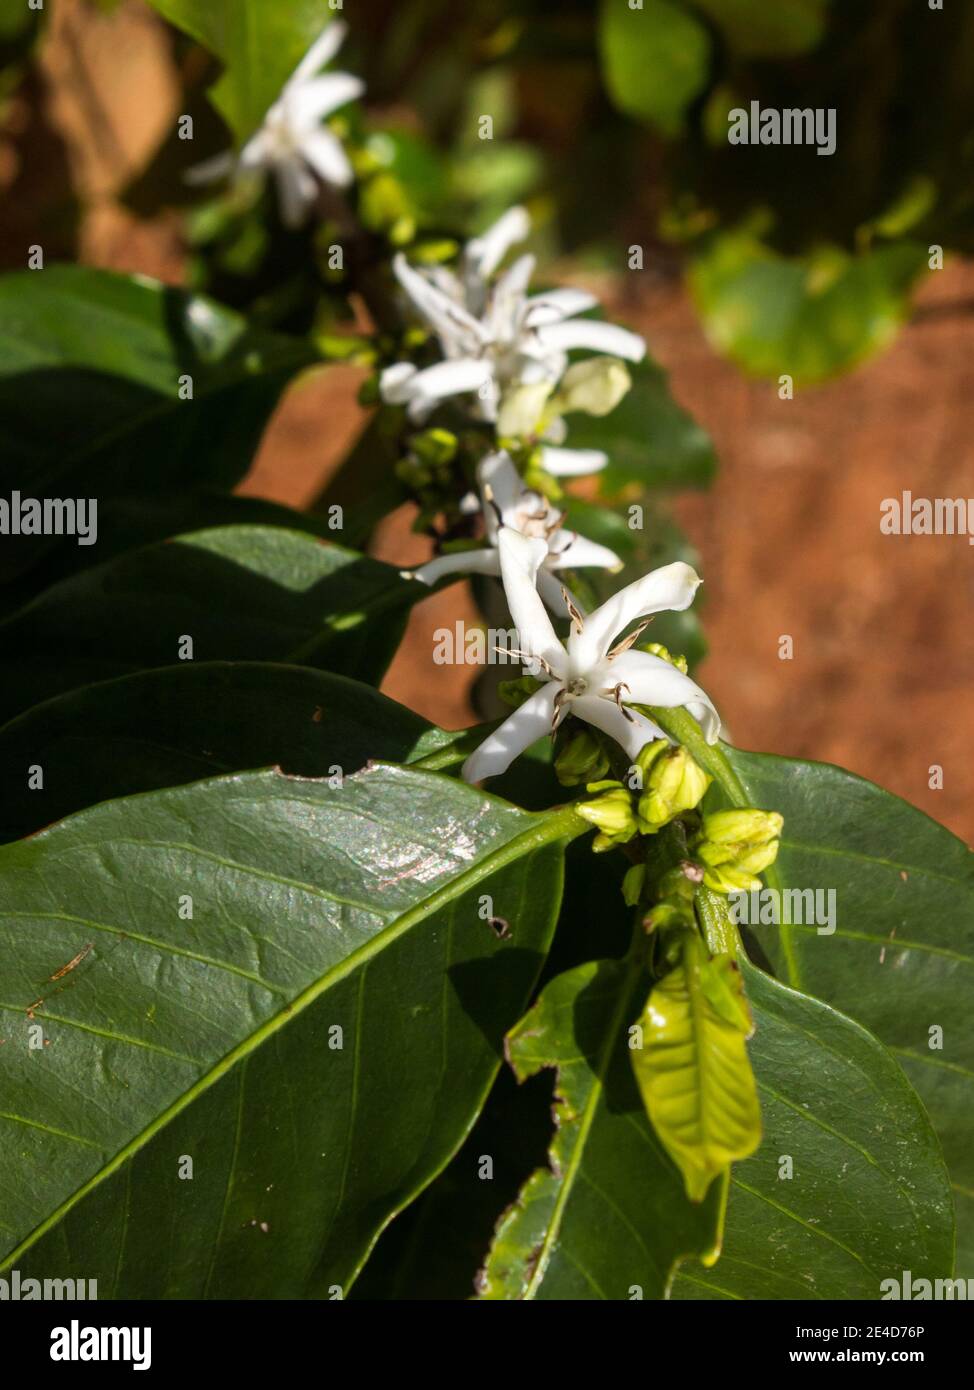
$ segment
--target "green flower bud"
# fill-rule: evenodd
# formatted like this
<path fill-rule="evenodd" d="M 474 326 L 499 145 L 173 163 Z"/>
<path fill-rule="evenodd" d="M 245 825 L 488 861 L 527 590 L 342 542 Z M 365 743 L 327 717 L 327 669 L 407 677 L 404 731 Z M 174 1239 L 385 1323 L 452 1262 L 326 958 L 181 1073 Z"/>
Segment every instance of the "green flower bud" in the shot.
<path fill-rule="evenodd" d="M 554 763 L 555 775 L 562 786 L 578 785 L 603 778 L 609 768 L 609 760 L 596 736 L 584 729 L 567 741 L 558 754 Z"/>
<path fill-rule="evenodd" d="M 761 880 L 731 862 L 714 867 L 708 866 L 704 871 L 703 883 L 714 892 L 724 894 L 745 891 L 749 892 L 758 890 L 762 887 Z"/>
<path fill-rule="evenodd" d="M 649 772 L 654 763 L 672 746 L 667 739 L 659 739 L 648 743 L 643 746 L 636 758 L 633 765 L 639 770 L 641 786 L 646 787 Z"/>
<path fill-rule="evenodd" d="M 706 839 L 715 843 L 733 845 L 741 849 L 766 843 L 771 839 L 779 837 L 783 826 L 783 818 L 778 812 L 767 812 L 754 809 L 734 809 L 710 813 L 703 819 L 703 833 Z"/>
<path fill-rule="evenodd" d="M 375 174 L 360 186 L 359 209 L 362 220 L 366 227 L 373 231 L 386 231 L 405 219 L 415 231 L 415 226 L 408 194 L 397 178 L 388 172 L 381 172 Z"/>
<path fill-rule="evenodd" d="M 661 877 L 658 887 L 660 898 L 673 901 L 679 900 L 688 905 L 692 903 L 697 884 L 693 879 L 688 877 L 681 866 L 674 866 Z"/>
<path fill-rule="evenodd" d="M 634 864 L 627 870 L 622 883 L 622 892 L 626 905 L 632 907 L 636 906 L 640 899 L 645 881 L 646 873 L 646 864 Z"/>
<path fill-rule="evenodd" d="M 620 359 L 604 356 L 590 358 L 574 363 L 564 373 L 557 392 L 550 402 L 550 414 L 557 415 L 580 411 L 597 417 L 609 414 L 631 388 L 631 378 L 627 367 Z"/>
<path fill-rule="evenodd" d="M 455 456 L 458 445 L 457 436 L 450 431 L 440 428 L 430 428 L 410 437 L 409 442 L 411 449 L 422 462 L 435 469 L 450 464 Z"/>
<path fill-rule="evenodd" d="M 658 931 L 670 927 L 692 927 L 694 923 L 694 915 L 692 905 L 675 899 L 667 899 L 656 904 L 643 919 L 643 927 L 648 932 Z"/>
<path fill-rule="evenodd" d="M 702 770 L 685 748 L 678 746 L 668 748 L 654 758 L 638 802 L 637 817 L 642 833 L 651 834 L 684 812 L 696 808 L 713 779 Z"/>
<path fill-rule="evenodd" d="M 688 665 L 686 657 L 682 655 L 674 655 L 661 643 L 653 642 L 640 647 L 641 650 L 665 660 L 683 673 L 687 675 Z"/>
<path fill-rule="evenodd" d="M 414 490 L 418 490 L 430 484 L 433 480 L 433 476 L 429 467 L 422 462 L 413 454 L 409 454 L 396 462 L 394 470 L 397 478 L 408 487 Z"/>
<path fill-rule="evenodd" d="M 602 852 L 616 845 L 625 843 L 635 835 L 637 829 L 629 791 L 620 784 L 612 781 L 589 783 L 588 791 L 599 791 L 603 793 L 592 800 L 579 803 L 576 807 L 578 813 L 600 831 L 593 843 L 593 849 L 597 852 Z"/>
<path fill-rule="evenodd" d="M 762 882 L 755 876 L 776 860 L 784 818 L 779 813 L 748 809 L 738 809 L 717 812 L 704 816 L 700 838 L 694 852 L 705 867 L 704 882 L 715 891 L 724 893 L 758 890 Z"/>

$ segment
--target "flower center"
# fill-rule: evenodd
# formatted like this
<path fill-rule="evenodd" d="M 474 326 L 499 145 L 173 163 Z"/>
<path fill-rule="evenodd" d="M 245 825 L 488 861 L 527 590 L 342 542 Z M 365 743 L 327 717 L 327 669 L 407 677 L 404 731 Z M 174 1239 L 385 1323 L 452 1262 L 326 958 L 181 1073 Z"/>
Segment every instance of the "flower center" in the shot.
<path fill-rule="evenodd" d="M 588 688 L 587 682 L 585 678 L 578 676 L 569 680 L 566 685 L 566 691 L 571 696 L 580 696 L 585 694 Z"/>

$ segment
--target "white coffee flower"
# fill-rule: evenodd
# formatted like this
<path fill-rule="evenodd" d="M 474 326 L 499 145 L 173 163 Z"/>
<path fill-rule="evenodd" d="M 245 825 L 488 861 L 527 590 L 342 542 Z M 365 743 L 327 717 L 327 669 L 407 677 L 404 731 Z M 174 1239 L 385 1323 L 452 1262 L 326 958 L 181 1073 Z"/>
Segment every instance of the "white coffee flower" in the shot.
<path fill-rule="evenodd" d="M 520 654 L 544 683 L 490 735 L 466 761 L 461 774 L 471 783 L 504 772 L 514 758 L 558 725 L 566 715 L 573 714 L 613 738 L 633 760 L 646 742 L 667 736 L 632 704 L 685 708 L 699 721 L 708 743 L 717 741 L 721 720 L 709 698 L 697 684 L 664 659 L 632 648 L 641 628 L 614 646 L 612 641 L 633 621 L 666 610 L 684 611 L 691 604 L 700 580 L 692 568 L 681 561 L 660 568 L 622 590 L 588 616 L 572 610 L 573 627 L 566 646 L 557 636 L 536 588 L 536 579 L 546 557 L 546 544 L 503 527 L 497 541 L 505 593 L 520 642 Z"/>
<path fill-rule="evenodd" d="M 466 244 L 457 273 L 443 266 L 415 269 L 400 252 L 392 262 L 398 279 L 417 312 L 437 337 L 444 360 L 423 370 L 408 362 L 397 363 L 384 370 L 379 387 L 388 403 L 405 405 L 412 420 L 423 421 L 440 402 L 455 396 L 473 395 L 470 407 L 475 418 L 496 423 L 508 396 L 524 388 L 537 387 L 539 407 L 566 373 L 569 349 L 583 349 L 635 362 L 645 357 L 645 342 L 637 335 L 616 325 L 575 317 L 598 303 L 589 292 L 563 287 L 529 296 L 527 292 L 536 258 L 524 254 L 499 276 L 494 275 L 511 246 L 527 237 L 530 227 L 527 211 L 519 207 L 509 210 L 487 232 Z M 571 459 L 571 450 L 551 449 L 542 462 L 552 472 L 583 472 L 604 464 L 606 457 L 597 451 L 578 451 L 580 459 Z"/>
<path fill-rule="evenodd" d="M 547 550 L 537 573 L 538 588 L 544 601 L 560 615 L 564 612 L 563 586 L 555 573 L 560 570 L 593 567 L 617 570 L 623 563 L 610 549 L 562 528 L 564 513 L 556 511 L 540 493 L 527 489 L 508 454 L 502 450 L 487 456 L 478 464 L 477 476 L 484 519 L 486 547 L 442 555 L 411 572 L 411 577 L 431 585 L 448 574 L 479 573 L 500 576 L 501 568 L 498 546 L 499 536 L 509 529 L 543 542 Z"/>
<path fill-rule="evenodd" d="M 276 178 L 282 220 L 288 228 L 299 228 L 305 221 L 319 194 L 316 177 L 328 184 L 346 188 L 353 180 L 352 167 L 339 139 L 321 123 L 326 116 L 362 94 L 365 86 L 359 78 L 343 73 L 321 74 L 321 68 L 336 56 L 348 29 L 341 20 L 329 23 L 290 77 L 256 133 L 246 143 L 238 156 L 231 150 L 188 171 L 187 182 L 206 183 L 233 174 L 261 171 Z"/>

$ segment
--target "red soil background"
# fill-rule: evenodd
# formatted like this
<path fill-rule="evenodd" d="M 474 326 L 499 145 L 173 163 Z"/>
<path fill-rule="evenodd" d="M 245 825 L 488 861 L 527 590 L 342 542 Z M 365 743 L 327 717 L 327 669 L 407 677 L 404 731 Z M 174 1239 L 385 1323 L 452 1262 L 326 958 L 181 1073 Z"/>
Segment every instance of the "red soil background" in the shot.
<path fill-rule="evenodd" d="M 974 723 L 970 709 L 974 664 L 974 549 L 965 537 L 885 536 L 879 531 L 880 502 L 907 490 L 920 497 L 974 497 L 974 265 L 955 262 L 927 281 L 913 318 L 888 352 L 836 382 L 782 402 L 771 384 L 750 382 L 710 348 L 682 285 L 649 276 L 597 285 L 616 317 L 645 334 L 652 354 L 670 373 L 674 395 L 713 435 L 721 474 L 710 492 L 677 498 L 675 511 L 701 554 L 710 653 L 699 675 L 740 746 L 835 762 L 881 783 L 927 811 L 970 842 L 974 837 Z M 18 268 L 38 218 L 65 199 L 67 177 L 84 198 L 79 257 L 85 263 L 180 282 L 183 268 L 178 219 L 135 222 L 112 196 L 144 164 L 177 112 L 177 90 L 160 24 L 135 0 L 102 17 L 78 0 L 55 0 L 43 61 L 44 83 L 12 105 L 0 139 L 0 187 L 5 189 L 3 263 Z M 300 506 L 314 498 L 361 422 L 354 371 L 332 368 L 304 379 L 281 402 L 243 491 Z M 460 585 L 419 605 L 383 689 L 447 728 L 470 723 L 469 669 L 432 667 L 432 629 L 476 616 L 467 591 Z M 377 538 L 376 553 L 398 564 L 411 563 L 428 553 L 402 515 L 389 519 Z M 793 637 L 794 659 L 779 660 L 779 638 Z M 929 788 L 931 766 L 943 767 L 943 789 Z"/>

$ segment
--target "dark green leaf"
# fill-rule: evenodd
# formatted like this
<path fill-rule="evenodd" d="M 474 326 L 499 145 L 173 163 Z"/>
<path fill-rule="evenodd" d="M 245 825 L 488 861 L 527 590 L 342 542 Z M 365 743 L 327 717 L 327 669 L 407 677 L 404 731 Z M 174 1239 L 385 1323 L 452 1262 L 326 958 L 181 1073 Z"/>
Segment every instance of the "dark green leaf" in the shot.
<path fill-rule="evenodd" d="M 728 39 L 733 49 L 743 57 L 761 58 L 794 56 L 812 50 L 823 36 L 830 0 L 774 0 L 773 5 L 764 0 L 692 0 L 693 5 L 711 17 Z"/>
<path fill-rule="evenodd" d="M 23 606 L 41 591 L 74 574 L 152 542 L 174 539 L 187 533 L 230 526 L 251 525 L 286 527 L 331 541 L 338 539 L 351 546 L 347 525 L 338 531 L 329 525 L 325 517 L 306 514 L 260 498 L 213 491 L 180 490 L 168 493 L 136 493 L 100 499 L 98 510 L 98 545 L 80 546 L 73 536 L 56 537 L 43 561 L 15 581 L 0 588 L 0 611 L 4 617 Z"/>
<path fill-rule="evenodd" d="M 403 580 L 394 568 L 359 554 L 283 528 L 239 526 L 206 531 L 135 551 L 61 582 L 0 625 L 0 642 L 10 655 L 0 696 L 0 716 L 5 722 L 36 703 L 80 686 L 153 667 L 169 666 L 185 658 L 185 638 L 191 638 L 193 660 L 264 660 L 319 666 L 377 683 L 398 644 L 409 607 L 425 594 L 422 586 Z"/>
<path fill-rule="evenodd" d="M 0 851 L 4 1065 L 0 1075 L 0 1167 L 5 1175 L 1 1266 L 37 1276 L 74 1268 L 99 1281 L 99 1297 L 320 1297 L 352 1281 L 380 1229 L 443 1167 L 474 1121 L 498 1064 L 500 1037 L 522 1009 L 547 947 L 561 892 L 561 842 L 582 826 L 571 812 L 536 817 L 447 778 L 378 764 L 336 786 L 270 772 L 245 774 L 103 804 Z M 502 941 L 482 917 L 485 893 L 513 935 Z M 28 1047 L 39 1026 L 48 1047 Z"/>
<path fill-rule="evenodd" d="M 678 1259 L 693 1252 L 706 1252 L 714 1246 L 719 1198 L 717 1183 L 702 1204 L 690 1204 L 684 1195 L 682 1179 L 648 1124 L 630 1068 L 627 1031 L 649 986 L 643 971 L 616 960 L 587 963 L 554 979 L 508 1038 L 508 1057 L 521 1081 L 546 1067 L 556 1068 L 556 1128 L 548 1169 L 536 1170 L 500 1223 L 479 1283 L 481 1296 L 490 1299 L 662 1299 Z"/>
<path fill-rule="evenodd" d="M 80 688 L 35 707 L 0 730 L 0 765 L 7 770 L 0 801 L 0 839 L 16 839 L 97 802 L 256 767 L 278 766 L 286 773 L 309 777 L 349 776 L 374 758 L 405 763 L 451 747 L 462 735 L 445 733 L 367 686 L 332 673 L 285 665 L 216 662 L 181 664 Z M 28 768 L 43 768 L 43 787 L 29 788 Z"/>
<path fill-rule="evenodd" d="M 758 940 L 783 979 L 798 989 L 814 993 L 858 1020 L 889 1046 L 919 1091 L 943 1144 L 958 1202 L 960 1273 L 974 1276 L 974 1147 L 970 1117 L 974 1109 L 974 1016 L 970 1007 L 974 980 L 974 856 L 959 839 L 918 810 L 876 786 L 838 768 L 727 749 L 729 758 L 753 804 L 782 811 L 785 825 L 776 870 L 786 889 L 821 894 L 818 916 L 804 907 L 803 924 L 757 927 Z M 834 932 L 828 931 L 826 893 L 834 891 Z"/>
<path fill-rule="evenodd" d="M 313 359 L 308 346 L 301 341 L 250 330 L 242 317 L 201 296 L 151 282 L 78 267 L 56 266 L 0 278 L 0 496 L 8 499 L 15 489 L 25 498 L 103 498 L 117 492 L 167 491 L 174 487 L 232 486 L 247 472 L 265 424 L 286 381 Z M 9 577 L 39 561 L 52 541 L 48 536 L 4 537 L 1 577 Z M 180 399 L 186 379 L 192 378 L 193 399 Z"/>
<path fill-rule="evenodd" d="M 215 105 L 240 141 L 255 131 L 288 78 L 335 13 L 321 0 L 150 0 L 153 5 L 175 25 L 193 36 L 223 62 L 226 70 L 211 92 Z"/>
<path fill-rule="evenodd" d="M 757 1027 L 748 1048 L 760 1092 L 765 1139 L 755 1156 L 733 1166 L 723 1256 L 711 1270 L 689 1265 L 676 1276 L 674 1298 L 819 1299 L 881 1299 L 881 1282 L 911 1269 L 915 1277 L 944 1278 L 950 1275 L 953 1251 L 953 1214 L 949 1184 L 939 1145 L 916 1094 L 888 1053 L 864 1030 L 828 1006 L 791 990 L 744 962 L 745 983 Z"/>
<path fill-rule="evenodd" d="M 667 374 L 655 363 L 647 361 L 630 368 L 632 387 L 614 411 L 602 418 L 577 413 L 568 417 L 570 447 L 601 449 L 609 455 L 609 464 L 599 476 L 600 490 L 606 495 L 614 495 L 634 483 L 650 489 L 665 487 L 704 487 L 712 480 L 716 467 L 715 453 L 708 435 L 670 395 Z"/>

